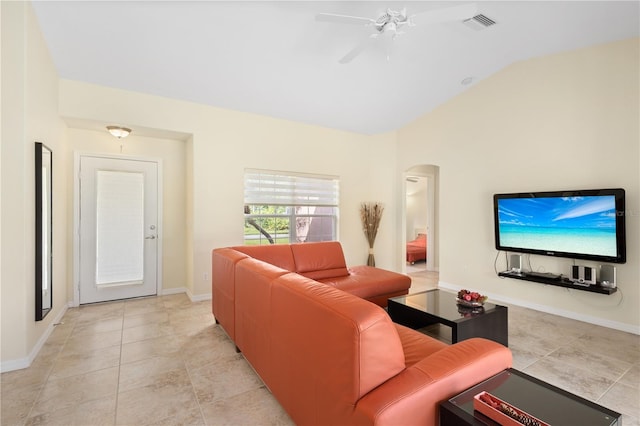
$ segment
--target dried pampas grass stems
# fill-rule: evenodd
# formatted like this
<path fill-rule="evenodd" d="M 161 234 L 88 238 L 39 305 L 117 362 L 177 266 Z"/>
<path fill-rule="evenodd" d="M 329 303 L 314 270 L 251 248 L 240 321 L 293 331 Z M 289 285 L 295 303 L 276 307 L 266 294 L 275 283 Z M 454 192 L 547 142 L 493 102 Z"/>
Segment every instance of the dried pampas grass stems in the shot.
<path fill-rule="evenodd" d="M 367 262 L 367 266 L 375 266 L 375 260 L 373 252 L 373 248 L 379 226 L 384 208 L 382 204 L 378 202 L 365 202 L 361 204 L 360 213 L 363 229 L 369 245 L 369 254 Z"/>

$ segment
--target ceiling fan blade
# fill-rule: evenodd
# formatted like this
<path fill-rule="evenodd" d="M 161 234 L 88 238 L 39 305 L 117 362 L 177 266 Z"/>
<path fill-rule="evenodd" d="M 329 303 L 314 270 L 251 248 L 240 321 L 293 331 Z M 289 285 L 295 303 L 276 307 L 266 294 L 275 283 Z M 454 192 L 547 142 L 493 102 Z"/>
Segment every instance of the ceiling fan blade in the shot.
<path fill-rule="evenodd" d="M 371 24 L 375 23 L 375 20 L 368 18 L 345 15 L 326 13 L 320 13 L 315 16 L 316 21 L 328 22 L 350 24 L 358 24 L 362 25 Z"/>
<path fill-rule="evenodd" d="M 463 21 L 477 15 L 478 9 L 476 2 L 463 5 L 430 10 L 419 13 L 411 17 L 415 24 L 448 22 L 457 21 Z"/>
<path fill-rule="evenodd" d="M 359 55 L 371 45 L 375 41 L 379 34 L 373 34 L 368 37 L 364 39 L 350 51 L 344 56 L 339 60 L 339 63 L 344 64 L 351 62 L 353 59 Z"/>

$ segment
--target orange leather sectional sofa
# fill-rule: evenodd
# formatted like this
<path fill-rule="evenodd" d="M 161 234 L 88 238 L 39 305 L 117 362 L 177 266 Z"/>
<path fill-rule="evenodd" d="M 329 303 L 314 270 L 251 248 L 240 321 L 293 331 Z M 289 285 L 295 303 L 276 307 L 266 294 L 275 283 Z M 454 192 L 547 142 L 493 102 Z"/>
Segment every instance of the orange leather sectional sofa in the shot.
<path fill-rule="evenodd" d="M 303 425 L 438 425 L 438 403 L 511 366 L 511 351 L 500 344 L 484 339 L 471 339 L 450 345 L 392 322 L 383 308 L 365 298 L 379 301 L 384 292 L 406 294 L 409 285 L 381 285 L 375 291 L 375 279 L 366 285 L 374 288 L 359 288 L 357 274 L 342 275 L 342 280 L 335 278 L 347 271 L 339 242 L 213 249 L 212 283 L 214 316 L 295 423 Z M 370 276 L 379 270 L 382 281 L 398 274 L 374 268 L 364 276 Z M 352 275 L 355 281 L 345 284 Z M 345 291 L 337 283 L 343 283 Z"/>

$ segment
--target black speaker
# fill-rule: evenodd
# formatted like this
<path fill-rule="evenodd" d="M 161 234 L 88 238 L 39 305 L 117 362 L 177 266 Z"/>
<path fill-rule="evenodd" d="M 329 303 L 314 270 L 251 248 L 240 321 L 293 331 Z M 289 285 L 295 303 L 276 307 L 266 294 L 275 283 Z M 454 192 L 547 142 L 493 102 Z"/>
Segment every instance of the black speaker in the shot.
<path fill-rule="evenodd" d="M 580 278 L 580 266 L 576 265 L 573 265 L 572 268 L 571 277 L 571 281 L 577 282 Z"/>
<path fill-rule="evenodd" d="M 593 268 L 584 268 L 584 280 L 585 282 L 589 282 L 593 280 L 592 275 Z"/>

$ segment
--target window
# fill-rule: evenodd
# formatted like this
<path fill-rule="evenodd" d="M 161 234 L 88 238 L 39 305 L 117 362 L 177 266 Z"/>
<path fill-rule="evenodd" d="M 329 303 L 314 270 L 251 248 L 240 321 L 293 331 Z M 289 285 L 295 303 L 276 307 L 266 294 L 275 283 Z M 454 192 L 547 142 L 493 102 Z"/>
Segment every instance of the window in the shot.
<path fill-rule="evenodd" d="M 97 287 L 120 285 L 127 283 L 141 283 L 144 278 L 144 173 L 97 170 L 96 175 L 96 190 L 97 196 L 96 213 L 96 283 Z"/>
<path fill-rule="evenodd" d="M 337 177 L 250 169 L 246 169 L 244 180 L 244 213 L 245 217 L 244 240 L 246 245 L 270 244 L 336 240 L 339 196 L 339 181 Z"/>

